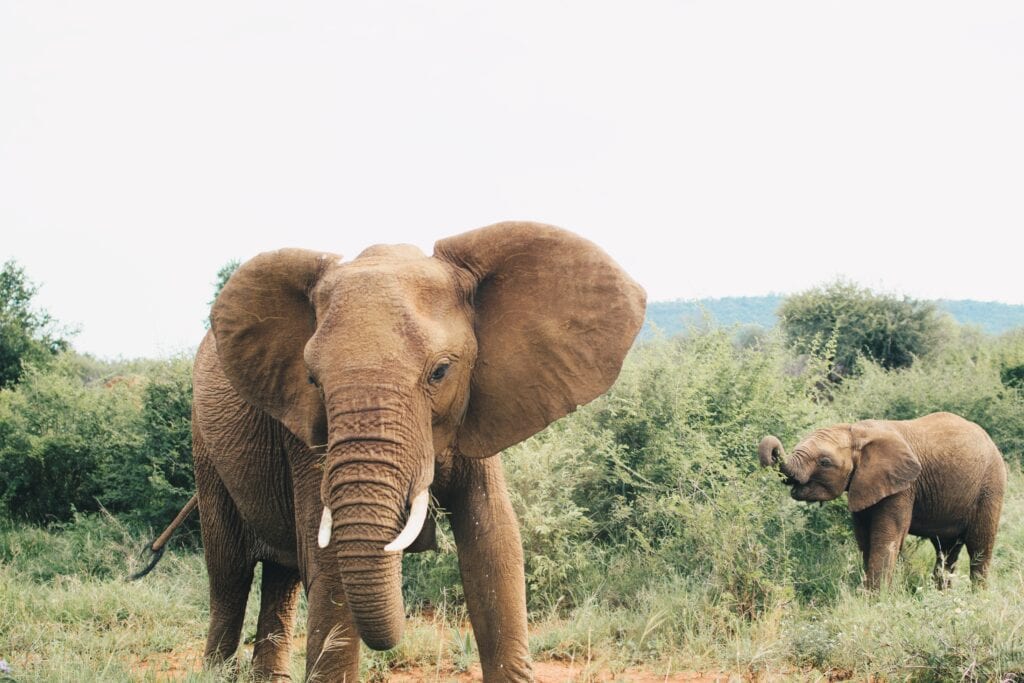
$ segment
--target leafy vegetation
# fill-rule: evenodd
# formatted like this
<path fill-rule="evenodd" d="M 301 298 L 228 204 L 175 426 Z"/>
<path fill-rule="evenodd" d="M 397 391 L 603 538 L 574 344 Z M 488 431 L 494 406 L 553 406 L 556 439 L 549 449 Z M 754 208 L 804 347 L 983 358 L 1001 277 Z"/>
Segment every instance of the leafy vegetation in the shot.
<path fill-rule="evenodd" d="M 214 288 L 213 297 L 206 303 L 211 307 L 232 274 L 241 266 L 241 261 L 237 259 L 232 259 L 227 262 L 218 270 L 214 284 Z M 208 316 L 204 321 L 204 326 L 208 329 L 210 325 Z"/>
<path fill-rule="evenodd" d="M 182 358 L 148 363 L 144 370 L 122 374 L 119 364 L 111 364 L 96 379 L 84 379 L 82 374 L 95 373 L 97 364 L 89 358 L 83 366 L 72 352 L 57 357 L 46 370 L 30 367 L 19 386 L 0 392 L 0 516 L 39 523 L 66 522 L 77 512 L 98 511 L 102 506 L 133 521 L 161 524 L 191 496 L 194 488 L 191 464 L 190 408 L 191 404 L 191 361 Z"/>
<path fill-rule="evenodd" d="M 888 369 L 909 367 L 915 359 L 938 348 L 950 332 L 951 322 L 941 315 L 935 303 L 877 294 L 848 282 L 837 281 L 822 287 L 813 289 L 787 298 L 779 309 L 780 329 L 788 341 L 798 353 L 814 353 L 832 342 L 835 374 L 840 377 L 854 373 L 860 358 L 864 357 Z"/>
<path fill-rule="evenodd" d="M 11 386 L 18 382 L 28 364 L 42 364 L 59 352 L 68 348 L 68 343 L 55 330 L 55 322 L 46 311 L 36 310 L 31 303 L 39 288 L 27 278 L 23 268 L 10 259 L 0 269 L 0 389 Z"/>

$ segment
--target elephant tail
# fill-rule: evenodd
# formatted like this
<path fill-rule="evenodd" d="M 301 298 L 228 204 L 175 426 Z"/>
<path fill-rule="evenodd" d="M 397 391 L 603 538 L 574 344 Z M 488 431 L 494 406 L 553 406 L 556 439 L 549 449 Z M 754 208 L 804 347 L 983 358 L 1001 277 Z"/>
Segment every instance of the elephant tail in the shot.
<path fill-rule="evenodd" d="M 143 552 L 151 552 L 152 556 L 147 566 L 138 572 L 128 577 L 130 581 L 138 580 L 149 574 L 162 557 L 165 549 L 166 544 L 176 530 L 195 509 L 198 503 L 198 497 L 195 493 L 179 512 L 175 518 L 168 526 Z"/>

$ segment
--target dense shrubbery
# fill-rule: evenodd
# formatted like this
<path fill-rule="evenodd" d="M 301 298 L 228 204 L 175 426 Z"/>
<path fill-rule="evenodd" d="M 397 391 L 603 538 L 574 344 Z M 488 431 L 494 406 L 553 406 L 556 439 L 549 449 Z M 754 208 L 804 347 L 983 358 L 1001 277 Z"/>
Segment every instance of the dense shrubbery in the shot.
<path fill-rule="evenodd" d="M 854 373 L 859 358 L 865 357 L 887 369 L 909 367 L 915 359 L 939 348 L 954 326 L 952 319 L 931 302 L 878 294 L 848 282 L 838 281 L 786 298 L 778 311 L 781 330 L 792 346 L 800 353 L 812 353 L 823 347 L 830 339 L 834 341 L 834 359 L 837 375 L 845 376 Z"/>
<path fill-rule="evenodd" d="M 90 512 L 103 506 L 132 520 L 161 526 L 191 495 L 193 489 L 190 434 L 191 362 L 184 359 L 145 363 L 106 364 L 68 352 L 55 359 L 46 369 L 30 367 L 18 385 L 0 392 L 0 516 L 35 522 L 63 522 L 71 519 L 75 512 Z"/>

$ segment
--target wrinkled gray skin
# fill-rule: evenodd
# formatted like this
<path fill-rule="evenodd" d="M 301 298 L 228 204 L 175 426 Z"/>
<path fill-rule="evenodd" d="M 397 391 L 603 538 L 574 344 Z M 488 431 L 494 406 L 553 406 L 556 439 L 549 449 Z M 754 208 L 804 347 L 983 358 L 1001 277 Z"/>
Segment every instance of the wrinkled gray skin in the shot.
<path fill-rule="evenodd" d="M 262 254 L 243 265 L 228 282 L 212 308 L 211 327 L 195 360 L 193 432 L 196 480 L 210 589 L 210 625 L 205 655 L 209 664 L 223 661 L 235 654 L 255 564 L 263 563 L 261 605 L 253 656 L 257 678 L 285 677 L 299 586 L 308 596 L 307 678 L 357 681 L 359 640 L 378 650 L 396 645 L 405 619 L 401 590 L 401 550 L 385 550 L 406 526 L 411 502 L 427 490 L 450 515 L 468 609 L 486 681 L 530 680 L 522 549 L 518 526 L 508 498 L 500 459 L 490 457 L 604 392 L 614 380 L 644 317 L 644 291 L 596 246 L 568 232 L 534 223 L 503 223 L 442 240 L 431 257 L 410 246 L 375 246 L 348 262 L 329 254 L 292 249 Z M 433 520 L 429 516 L 408 553 L 433 547 Z M 325 506 L 333 518 L 319 531 Z"/>
<path fill-rule="evenodd" d="M 937 554 L 934 576 L 939 588 L 945 588 L 961 549 L 966 546 L 971 559 L 971 579 L 976 585 L 984 582 L 990 564 L 1006 483 L 1006 466 L 995 444 L 981 427 L 951 413 L 934 413 L 914 420 L 902 421 L 869 420 L 851 424 L 840 424 L 815 431 L 799 443 L 788 458 L 778 438 L 767 435 L 759 445 L 759 460 L 763 467 L 778 465 L 795 500 L 811 502 L 833 500 L 848 490 L 848 503 L 859 548 L 863 554 L 866 586 L 875 588 L 891 579 L 895 561 L 908 533 L 931 540 Z"/>

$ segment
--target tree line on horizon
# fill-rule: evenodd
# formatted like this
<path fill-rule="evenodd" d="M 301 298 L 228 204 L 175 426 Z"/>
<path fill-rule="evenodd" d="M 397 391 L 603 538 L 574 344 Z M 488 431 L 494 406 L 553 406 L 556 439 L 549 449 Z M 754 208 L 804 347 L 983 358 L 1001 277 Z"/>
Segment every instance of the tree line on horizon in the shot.
<path fill-rule="evenodd" d="M 659 333 L 670 336 L 684 332 L 690 328 L 711 323 L 727 327 L 737 325 L 749 331 L 766 330 L 777 326 L 780 321 L 777 311 L 787 296 L 779 293 L 760 296 L 743 296 L 648 302 L 647 320 L 650 324 L 644 332 L 645 338 L 650 338 Z M 941 299 L 930 301 L 960 325 L 975 327 L 986 334 L 999 335 L 1024 326 L 1024 306 L 991 301 Z"/>

